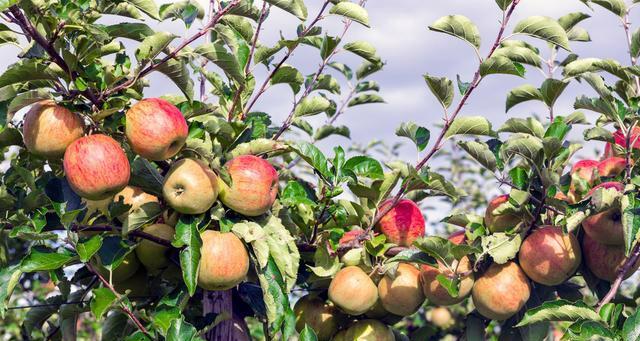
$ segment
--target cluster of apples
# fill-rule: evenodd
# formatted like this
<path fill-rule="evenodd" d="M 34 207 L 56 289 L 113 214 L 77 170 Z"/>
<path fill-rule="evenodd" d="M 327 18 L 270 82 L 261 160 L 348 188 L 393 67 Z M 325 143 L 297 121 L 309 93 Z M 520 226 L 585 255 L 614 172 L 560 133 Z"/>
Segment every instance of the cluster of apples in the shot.
<path fill-rule="evenodd" d="M 23 129 L 24 144 L 29 152 L 52 161 L 62 158 L 65 177 L 73 191 L 83 198 L 89 211 L 106 211 L 109 204 L 113 201 L 130 205 L 129 214 L 149 203 L 166 204 L 177 214 L 164 214 L 161 222 L 143 227 L 144 232 L 168 240 L 173 240 L 178 214 L 194 215 L 207 212 L 218 199 L 229 209 L 246 216 L 258 216 L 267 212 L 275 201 L 278 190 L 278 173 L 268 161 L 252 155 L 238 156 L 227 162 L 225 167 L 233 182 L 229 186 L 203 161 L 192 158 L 184 158 L 173 162 L 164 179 L 161 199 L 129 184 L 131 173 L 129 158 L 120 143 L 110 136 L 98 133 L 85 135 L 85 121 L 81 116 L 51 101 L 45 101 L 33 105 L 25 115 Z M 187 121 L 177 107 L 165 100 L 157 98 L 139 100 L 126 113 L 125 137 L 134 158 L 136 154 L 151 161 L 163 161 L 175 157 L 185 144 L 189 131 Z M 207 230 L 202 235 L 201 261 L 199 273 L 199 285 L 206 290 L 223 290 L 235 286 L 246 277 L 249 266 L 249 258 L 244 244 L 233 234 Z M 116 286 L 144 288 L 146 275 L 139 271 L 140 263 L 152 274 L 168 267 L 167 248 L 149 240 L 142 240 L 138 245 L 110 275 Z M 141 285 L 126 285 L 127 281 L 139 281 Z M 124 214 L 117 219 L 126 221 L 128 214 Z M 98 265 L 101 272 L 106 270 Z"/>

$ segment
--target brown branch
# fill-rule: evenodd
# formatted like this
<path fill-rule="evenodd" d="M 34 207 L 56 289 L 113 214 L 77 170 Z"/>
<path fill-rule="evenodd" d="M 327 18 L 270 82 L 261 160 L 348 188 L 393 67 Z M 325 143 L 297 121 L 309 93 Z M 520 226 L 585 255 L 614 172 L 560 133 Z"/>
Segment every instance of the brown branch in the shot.
<path fill-rule="evenodd" d="M 101 100 L 113 94 L 123 90 L 131 86 L 139 79 L 152 72 L 170 60 L 176 58 L 179 52 L 186 47 L 199 38 L 207 34 L 209 30 L 217 24 L 223 16 L 240 3 L 240 0 L 234 0 L 226 6 L 226 7 L 215 13 L 204 27 L 192 36 L 184 40 L 184 41 L 158 62 L 152 63 L 140 71 L 136 76 L 113 88 L 105 90 L 100 96 Z"/>
<path fill-rule="evenodd" d="M 601 308 L 612 300 L 615 296 L 620 286 L 628 272 L 629 272 L 640 259 L 640 243 L 637 243 L 632 251 L 630 255 L 625 261 L 620 269 L 616 278 L 612 284 L 608 292 L 597 304 L 596 309 L 598 313 Z"/>

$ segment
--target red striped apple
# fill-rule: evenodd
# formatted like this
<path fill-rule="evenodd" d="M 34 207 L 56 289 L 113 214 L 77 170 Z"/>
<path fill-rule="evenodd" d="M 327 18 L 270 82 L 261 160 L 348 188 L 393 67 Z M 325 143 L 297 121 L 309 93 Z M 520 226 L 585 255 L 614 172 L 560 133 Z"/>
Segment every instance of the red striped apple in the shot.
<path fill-rule="evenodd" d="M 126 126 L 125 130 L 127 138 L 134 152 L 147 159 L 157 161 L 168 159 L 176 155 L 185 143 L 188 135 L 188 126 L 186 121 L 179 109 L 167 101 L 159 98 L 142 99 L 130 108 L 126 113 Z"/>
<path fill-rule="evenodd" d="M 473 287 L 472 292 L 473 303 L 480 314 L 489 319 L 501 321 L 509 318 L 518 312 L 525 304 L 529 298 L 531 291 L 531 284 L 522 269 L 513 261 L 509 261 L 504 264 L 493 263 L 476 281 Z"/>
<path fill-rule="evenodd" d="M 585 234 L 582 243 L 582 249 L 586 265 L 596 277 L 606 281 L 613 282 L 616 278 L 626 258 L 624 245 L 607 245 L 600 243 L 592 238 L 587 234 Z M 625 279 L 629 277 L 637 270 L 640 265 L 640 261 L 639 260 L 625 276 Z"/>
<path fill-rule="evenodd" d="M 412 201 L 408 199 L 402 199 L 378 221 L 377 228 L 386 236 L 388 241 L 402 246 L 411 246 L 415 240 L 425 235 L 425 220 L 419 207 Z M 383 212 L 387 210 L 389 206 L 393 204 L 393 199 L 388 199 L 381 204 L 379 208 L 379 212 Z"/>
<path fill-rule="evenodd" d="M 247 216 L 258 216 L 267 212 L 271 207 L 275 201 L 278 190 L 278 174 L 274 167 L 267 161 L 261 158 L 251 155 L 243 155 L 234 158 L 226 163 L 225 167 L 231 178 L 232 183 L 230 188 L 223 180 L 219 180 L 220 190 L 220 200 L 228 207 L 234 211 Z"/>
<path fill-rule="evenodd" d="M 31 153 L 48 158 L 53 158 L 62 157 L 67 147 L 74 141 L 82 137 L 84 130 L 84 123 L 81 117 L 65 108 L 57 105 L 52 101 L 43 101 L 33 105 L 25 115 L 23 129 L 23 135 L 24 143 L 27 149 Z"/>
<path fill-rule="evenodd" d="M 625 158 L 619 157 L 609 157 L 599 162 L 597 167 L 599 176 L 604 177 L 615 177 L 621 174 L 625 171 L 627 163 Z"/>
<path fill-rule="evenodd" d="M 241 282 L 246 278 L 249 268 L 249 257 L 245 246 L 240 239 L 230 232 L 226 233 L 222 233 L 218 231 L 208 230 L 201 234 L 202 239 L 201 258 L 198 279 L 198 285 L 202 288 L 208 290 L 227 290 L 235 286 Z"/>
<path fill-rule="evenodd" d="M 622 222 L 622 216 L 619 207 L 613 207 L 601 212 L 597 213 L 586 218 L 582 223 L 585 233 L 598 242 L 608 245 L 622 245 L 624 242 L 624 230 Z M 624 185 L 618 182 L 606 182 L 594 187 L 589 193 L 591 196 L 598 188 L 614 189 L 620 192 L 624 190 Z"/>
<path fill-rule="evenodd" d="M 100 134 L 94 134 L 77 139 L 69 145 L 64 155 L 63 165 L 65 174 L 72 189 L 80 196 L 92 200 L 99 200 L 111 197 L 123 189 L 128 183 L 130 176 L 130 165 L 126 155 L 118 142 L 108 136 Z"/>
<path fill-rule="evenodd" d="M 218 196 L 218 180 L 216 174 L 203 162 L 199 160 L 186 158 L 179 161 L 174 164 L 166 175 L 163 186 L 163 196 L 168 205 L 178 212 L 188 214 L 200 214 L 206 212 L 215 202 Z"/>

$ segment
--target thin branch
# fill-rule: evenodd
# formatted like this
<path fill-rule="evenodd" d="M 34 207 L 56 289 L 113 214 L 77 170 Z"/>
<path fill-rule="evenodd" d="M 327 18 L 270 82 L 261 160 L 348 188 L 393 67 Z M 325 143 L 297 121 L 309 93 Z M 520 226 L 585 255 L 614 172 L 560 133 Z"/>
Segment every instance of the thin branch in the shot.
<path fill-rule="evenodd" d="M 221 18 L 240 3 L 240 0 L 234 0 L 226 6 L 226 7 L 215 13 L 204 27 L 192 36 L 186 39 L 172 51 L 159 61 L 154 63 L 152 63 L 139 72 L 136 76 L 113 88 L 108 89 L 101 94 L 100 98 L 102 99 L 127 88 L 131 86 L 139 79 L 152 72 L 170 60 L 176 58 L 179 52 L 186 47 L 199 38 L 207 34 L 211 28 L 215 26 L 219 22 Z"/>
<path fill-rule="evenodd" d="M 638 262 L 640 258 L 640 243 L 637 243 L 632 251 L 631 255 L 625 261 L 620 269 L 616 278 L 612 284 L 607 294 L 598 302 L 597 307 L 597 311 L 599 312 L 601 308 L 612 300 L 615 296 L 619 288 L 625 277 L 634 266 Z"/>
<path fill-rule="evenodd" d="M 637 64 L 637 58 L 633 55 L 632 50 L 632 35 L 630 30 L 631 24 L 629 20 L 629 13 L 632 8 L 629 8 L 622 19 L 623 28 L 625 32 L 626 39 L 631 65 L 634 66 Z M 636 87 L 636 94 L 640 93 L 640 77 L 634 76 L 635 83 Z"/>

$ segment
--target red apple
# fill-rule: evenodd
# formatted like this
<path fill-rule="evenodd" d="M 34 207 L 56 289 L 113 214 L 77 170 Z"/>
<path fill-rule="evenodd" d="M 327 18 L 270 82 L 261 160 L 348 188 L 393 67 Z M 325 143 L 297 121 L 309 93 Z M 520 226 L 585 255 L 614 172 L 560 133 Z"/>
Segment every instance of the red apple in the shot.
<path fill-rule="evenodd" d="M 363 314 L 375 306 L 378 299 L 378 290 L 376 286 L 369 276 L 360 268 L 356 266 L 347 266 L 336 273 L 330 284 L 328 291 L 328 297 L 335 305 L 348 314 L 356 316 Z"/>
<path fill-rule="evenodd" d="M 225 167 L 231 177 L 232 183 L 230 188 L 223 180 L 219 180 L 220 190 L 219 198 L 226 206 L 235 211 L 246 216 L 258 216 L 267 212 L 271 207 L 275 201 L 278 190 L 278 174 L 274 167 L 267 161 L 261 158 L 251 155 L 243 155 L 234 158 L 226 163 Z"/>
<path fill-rule="evenodd" d="M 624 244 L 624 231 L 622 223 L 622 216 L 619 207 L 613 207 L 590 216 L 581 223 L 587 235 L 601 243 L 608 245 L 620 245 Z M 615 189 L 620 192 L 624 190 L 624 185 L 618 182 L 605 182 L 594 187 L 589 193 L 590 196 L 599 188 Z"/>
<path fill-rule="evenodd" d="M 636 126 L 632 129 L 630 140 L 633 149 L 640 149 L 640 127 Z M 621 130 L 617 130 L 613 135 L 614 136 L 615 144 L 620 146 L 623 148 L 627 148 L 626 137 Z"/>
<path fill-rule="evenodd" d="M 409 264 L 402 263 L 398 266 L 394 279 L 387 275 L 385 275 L 378 284 L 378 290 L 379 298 L 385 310 L 394 314 L 401 316 L 409 316 L 416 312 L 424 302 L 425 298 L 420 283 L 420 270 L 414 266 Z"/>
<path fill-rule="evenodd" d="M 609 157 L 599 162 L 597 167 L 599 176 L 604 177 L 613 177 L 617 176 L 621 174 L 625 171 L 627 163 L 625 158 L 619 157 Z"/>
<path fill-rule="evenodd" d="M 81 117 L 65 108 L 57 105 L 52 101 L 43 101 L 33 105 L 25 115 L 23 129 L 23 137 L 25 146 L 31 153 L 48 158 L 55 158 L 63 156 L 66 149 L 72 142 L 82 137 L 84 129 L 84 123 Z"/>
<path fill-rule="evenodd" d="M 521 269 L 515 262 L 510 261 L 504 264 L 493 263 L 476 281 L 472 290 L 472 296 L 474 304 L 479 313 L 489 319 L 501 321 L 509 318 L 518 312 L 525 304 L 530 297 L 531 287 L 529 280 Z"/>
<path fill-rule="evenodd" d="M 519 255 L 519 264 L 528 277 L 537 282 L 549 286 L 553 286 L 558 285 L 564 282 L 573 275 L 579 266 L 581 261 L 581 251 L 578 241 L 572 233 L 565 234 L 560 227 L 548 226 L 544 226 L 537 229 L 528 236 L 523 242 L 520 248 Z"/>
<path fill-rule="evenodd" d="M 497 208 L 509 200 L 509 195 L 501 195 L 496 197 L 490 201 L 485 212 L 484 223 L 491 233 L 503 232 L 516 226 L 522 221 L 522 217 L 514 213 L 503 213 L 498 215 L 494 213 Z"/>
<path fill-rule="evenodd" d="M 99 200 L 111 197 L 123 189 L 128 183 L 130 176 L 130 166 L 126 155 L 118 142 L 108 136 L 100 134 L 93 134 L 76 140 L 68 146 L 64 156 L 63 165 L 65 174 L 72 189 L 80 196 L 92 200 Z"/>
<path fill-rule="evenodd" d="M 141 100 L 130 108 L 126 113 L 126 136 L 134 152 L 141 156 L 150 160 L 158 161 L 167 159 L 177 154 L 184 144 L 188 135 L 188 126 L 184 117 L 177 107 L 165 100 L 157 98 L 150 98 Z"/>
<path fill-rule="evenodd" d="M 624 246 L 606 245 L 598 242 L 592 238 L 586 233 L 583 238 L 582 245 L 583 252 L 586 265 L 596 277 L 606 281 L 613 282 L 616 278 L 622 266 L 626 259 Z M 637 270 L 640 265 L 640 261 L 639 260 L 625 276 L 625 279 L 629 277 Z"/>
<path fill-rule="evenodd" d="M 416 239 L 425 235 L 425 220 L 419 207 L 412 201 L 408 199 L 402 199 L 397 202 L 395 207 L 391 208 L 379 221 L 377 227 L 387 238 L 389 242 L 394 243 L 400 246 L 411 246 Z M 388 199 L 381 204 L 379 208 L 379 212 L 383 212 L 387 210 L 389 206 L 393 204 L 393 199 Z"/>
<path fill-rule="evenodd" d="M 205 212 L 210 209 L 217 199 L 219 190 L 218 185 L 218 179 L 215 173 L 203 162 L 199 160 L 186 158 L 174 163 L 165 177 L 163 188 L 163 196 L 168 205 L 176 211 L 185 214 L 200 214 Z"/>
<path fill-rule="evenodd" d="M 140 188 L 133 186 L 127 186 L 121 191 L 116 194 L 113 199 L 113 202 L 119 202 L 121 199 L 123 203 L 127 205 L 132 205 L 127 213 L 130 213 L 138 209 L 145 204 L 152 202 L 159 203 L 159 201 L 157 197 L 151 194 L 146 193 Z M 125 213 L 118 218 L 123 221 L 127 218 L 128 214 Z"/>
<path fill-rule="evenodd" d="M 245 246 L 240 239 L 230 232 L 226 233 L 222 233 L 218 231 L 206 230 L 201 235 L 202 239 L 201 258 L 198 279 L 198 285 L 202 288 L 208 290 L 227 290 L 235 286 L 241 282 L 246 278 L 249 268 L 249 256 Z"/>

